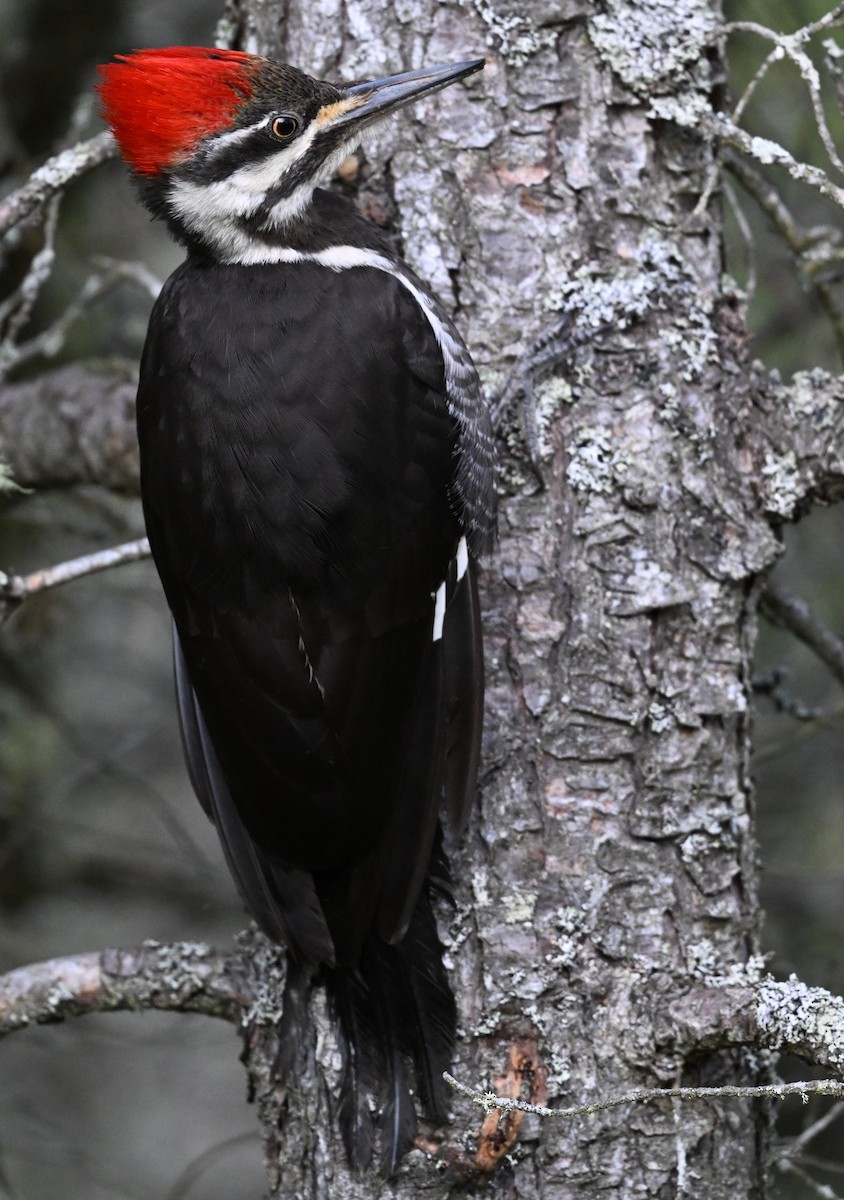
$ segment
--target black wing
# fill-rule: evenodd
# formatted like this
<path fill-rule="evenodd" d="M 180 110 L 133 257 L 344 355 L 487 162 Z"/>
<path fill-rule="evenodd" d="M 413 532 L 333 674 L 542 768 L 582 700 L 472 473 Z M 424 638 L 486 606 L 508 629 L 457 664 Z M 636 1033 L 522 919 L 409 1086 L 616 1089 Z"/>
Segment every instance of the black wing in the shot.
<path fill-rule="evenodd" d="M 473 564 L 457 567 L 464 520 L 453 491 L 459 424 L 448 407 L 440 349 L 407 289 L 383 271 L 356 268 L 335 272 L 314 264 L 223 268 L 188 263 L 174 275 L 156 305 L 144 359 L 138 405 L 143 495 L 150 541 L 177 628 L 179 699 L 185 747 L 195 788 L 217 826 L 241 894 L 266 931 L 309 961 L 356 962 L 372 929 L 390 943 L 403 936 L 424 880 L 443 790 L 450 819 L 458 824 L 474 791 L 480 733 L 482 669 Z M 437 594 L 446 579 L 447 605 L 441 638 L 433 639 Z"/>

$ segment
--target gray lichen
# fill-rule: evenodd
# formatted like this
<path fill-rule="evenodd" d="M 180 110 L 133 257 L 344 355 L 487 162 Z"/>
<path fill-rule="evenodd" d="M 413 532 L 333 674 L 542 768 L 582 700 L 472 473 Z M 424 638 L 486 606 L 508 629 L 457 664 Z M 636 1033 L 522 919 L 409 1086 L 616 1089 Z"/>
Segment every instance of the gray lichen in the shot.
<path fill-rule="evenodd" d="M 804 1047 L 810 1047 L 814 1061 L 824 1063 L 839 1073 L 844 1072 L 844 1000 L 823 989 L 806 985 L 792 975 L 786 983 L 767 978 L 759 988 L 755 1014 L 759 1031 L 771 1046 L 778 1048 L 791 1048 L 798 1051 Z"/>
<path fill-rule="evenodd" d="M 702 60 L 717 26 L 715 10 L 703 6 L 696 0 L 641 0 L 637 3 L 608 0 L 602 11 L 591 17 L 588 26 L 591 40 L 601 56 L 629 88 L 641 96 L 676 90 L 688 81 L 688 72 Z"/>
<path fill-rule="evenodd" d="M 541 49 L 553 46 L 556 38 L 555 30 L 539 28 L 523 11 L 502 12 L 499 7 L 488 0 L 471 0 L 473 7 L 488 30 L 488 43 L 506 62 L 515 67 L 521 66 Z"/>

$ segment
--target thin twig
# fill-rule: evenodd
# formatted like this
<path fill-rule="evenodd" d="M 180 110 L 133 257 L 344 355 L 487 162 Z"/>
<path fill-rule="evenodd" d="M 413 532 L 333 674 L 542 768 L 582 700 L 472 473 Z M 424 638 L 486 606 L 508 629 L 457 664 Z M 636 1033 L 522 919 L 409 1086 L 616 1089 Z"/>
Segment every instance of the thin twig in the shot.
<path fill-rule="evenodd" d="M 844 1164 L 819 1157 L 814 1155 L 802 1154 L 800 1157 L 800 1164 L 805 1167 L 812 1167 L 832 1173 L 830 1174 L 844 1175 Z"/>
<path fill-rule="evenodd" d="M 777 1164 L 782 1171 L 796 1176 L 821 1200 L 842 1200 L 838 1193 L 816 1180 L 808 1173 L 795 1163 L 786 1159 L 781 1159 Z"/>
<path fill-rule="evenodd" d="M 823 279 L 824 271 L 833 265 L 840 274 L 843 255 L 840 243 L 840 232 L 832 227 L 803 227 L 796 220 L 778 192 L 749 162 L 737 156 L 730 156 L 725 166 L 738 180 L 747 193 L 755 200 L 794 253 L 803 276 L 816 293 L 829 319 L 836 337 L 840 354 L 844 359 L 844 315 L 834 289 Z M 737 203 L 734 208 L 738 219 L 739 207 Z"/>
<path fill-rule="evenodd" d="M 780 1099 L 787 1096 L 798 1095 L 806 1102 L 809 1094 L 844 1098 L 844 1082 L 833 1080 L 815 1080 L 801 1082 L 751 1086 L 727 1085 L 716 1087 L 693 1087 L 641 1089 L 591 1104 L 554 1109 L 496 1095 L 490 1092 L 467 1087 L 446 1071 L 442 1077 L 455 1090 L 488 1112 L 498 1109 L 505 1111 L 519 1111 L 547 1118 L 568 1118 L 585 1115 L 629 1104 L 645 1101 L 667 1099 L 707 1099 L 729 1097 L 753 1099 L 760 1098 Z"/>
<path fill-rule="evenodd" d="M 790 1140 L 787 1144 L 778 1146 L 772 1160 L 781 1161 L 785 1158 L 793 1159 L 802 1156 L 805 1147 L 839 1117 L 844 1111 L 844 1102 L 840 1101 L 835 1104 L 821 1117 L 810 1125 L 798 1136 Z"/>
<path fill-rule="evenodd" d="M 769 583 L 761 595 L 760 609 L 773 623 L 786 628 L 811 649 L 828 668 L 838 681 L 844 684 L 844 640 L 827 628 L 814 613 L 807 602 L 775 583 Z"/>
<path fill-rule="evenodd" d="M 110 131 L 105 131 L 92 138 L 76 145 L 51 158 L 33 173 L 24 185 L 0 201 L 0 234 L 4 234 L 32 214 L 67 185 L 72 180 L 88 172 L 101 163 L 117 155 L 117 146 Z"/>
<path fill-rule="evenodd" d="M 806 705 L 799 697 L 791 693 L 787 686 L 788 671 L 780 666 L 776 666 L 764 675 L 755 675 L 750 682 L 754 696 L 765 696 L 771 701 L 776 711 L 785 714 L 802 723 L 817 722 L 827 716 L 823 709 Z"/>
<path fill-rule="evenodd" d="M 754 238 L 750 225 L 733 187 L 724 179 L 724 193 L 744 244 L 746 260 L 746 277 L 744 288 L 748 303 L 752 300 L 755 294 L 757 285 L 757 275 Z"/>
<path fill-rule="evenodd" d="M 792 178 L 815 188 L 835 202 L 838 207 L 844 209 L 844 189 L 833 182 L 822 168 L 796 160 L 788 150 L 769 139 L 752 135 L 739 127 L 723 114 L 713 114 L 702 119 L 701 127 L 704 132 L 726 144 L 730 145 L 762 163 L 782 166 Z"/>
<path fill-rule="evenodd" d="M 4 379 L 20 355 L 16 345 L 18 334 L 27 325 L 41 290 L 51 275 L 55 259 L 55 238 L 61 197 L 57 195 L 48 202 L 44 224 L 44 238 L 42 247 L 33 257 L 26 275 L 18 288 L 0 307 L 0 323 L 5 326 L 2 343 L 0 343 L 0 382 Z"/>
<path fill-rule="evenodd" d="M 24 576 L 0 574 L 0 623 L 7 618 L 23 601 L 40 592 L 113 567 L 140 560 L 150 556 L 149 540 L 144 537 L 109 549 L 94 552 L 47 568 L 43 568 Z"/>
<path fill-rule="evenodd" d="M 259 1133 L 255 1130 L 233 1136 L 217 1143 L 195 1157 L 182 1172 L 168 1191 L 166 1200 L 184 1200 L 188 1195 L 193 1193 L 194 1186 L 203 1176 L 218 1168 L 221 1162 L 233 1149 L 243 1145 L 258 1145 Z"/>
<path fill-rule="evenodd" d="M 767 74 L 768 70 L 774 63 L 782 60 L 783 56 L 782 48 L 778 44 L 767 55 L 747 85 L 742 95 L 736 104 L 731 115 L 734 122 L 738 123 L 757 88 Z"/>
<path fill-rule="evenodd" d="M 754 762 L 756 766 L 776 759 L 788 753 L 798 746 L 810 740 L 824 730 L 833 730 L 838 734 L 844 713 L 844 703 L 812 719 L 804 720 L 787 739 L 780 738 L 769 744 L 761 747 L 754 752 Z"/>
<path fill-rule="evenodd" d="M 719 38 L 736 31 L 752 32 L 766 39 L 778 42 L 788 39 L 800 45 L 808 40 L 821 30 L 829 28 L 844 15 L 844 0 L 840 0 L 836 6 L 817 20 L 808 24 L 791 34 L 778 33 L 758 23 L 750 21 L 736 21 L 730 22 L 718 28 L 712 38 Z"/>
<path fill-rule="evenodd" d="M 161 281 L 141 263 L 124 262 L 103 258 L 99 262 L 106 268 L 105 274 L 93 274 L 85 282 L 77 297 L 72 301 L 53 324 L 26 342 L 1 348 L 8 362 L 6 370 L 28 362 L 37 357 L 53 358 L 61 351 L 69 328 L 78 320 L 95 301 L 99 299 L 118 283 L 126 280 L 135 283 L 155 300 L 161 288 Z"/>

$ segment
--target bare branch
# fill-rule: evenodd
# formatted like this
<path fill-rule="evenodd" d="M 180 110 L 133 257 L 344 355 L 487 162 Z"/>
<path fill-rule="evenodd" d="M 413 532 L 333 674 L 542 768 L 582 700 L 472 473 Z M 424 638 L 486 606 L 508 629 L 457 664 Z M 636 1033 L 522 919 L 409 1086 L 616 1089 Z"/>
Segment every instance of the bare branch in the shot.
<path fill-rule="evenodd" d="M 96 483 L 116 491 L 137 492 L 139 476 L 138 450 L 134 418 L 136 383 L 133 370 L 116 363 L 98 370 L 79 364 L 62 367 L 33 379 L 0 387 L 0 442 L 4 459 L 14 480 L 23 487 L 50 488 Z"/>
<path fill-rule="evenodd" d="M 106 160 L 117 156 L 117 146 L 110 131 L 105 131 L 84 142 L 81 142 L 51 158 L 33 173 L 24 185 L 0 202 L 0 234 L 4 234 L 32 214 L 59 192 L 72 180 L 88 172 Z"/>
<path fill-rule="evenodd" d="M 767 55 L 747 85 L 744 91 L 734 107 L 732 114 L 732 119 L 735 123 L 739 122 L 747 106 L 759 85 L 766 76 L 770 68 L 774 63 L 782 60 L 783 54 L 781 47 L 775 46 Z M 718 31 L 719 33 L 730 32 L 730 29 Z"/>
<path fill-rule="evenodd" d="M 150 941 L 134 949 L 115 949 L 47 961 L 13 970 L 0 978 L 0 1037 L 31 1025 L 58 1021 L 70 1016 L 109 1011 L 151 1009 L 201 1013 L 240 1024 L 247 1002 L 233 983 L 229 959 L 205 945 L 186 943 L 162 944 Z"/>
<path fill-rule="evenodd" d="M 744 284 L 744 291 L 749 303 L 756 293 L 757 285 L 756 250 L 752 231 L 750 224 L 736 195 L 735 189 L 730 184 L 729 180 L 723 179 L 724 193 L 738 228 L 744 246 L 746 278 Z"/>
<path fill-rule="evenodd" d="M 726 1097 L 754 1099 L 766 1097 L 775 1099 L 798 1094 L 805 1103 L 809 1094 L 844 1098 L 844 1082 L 829 1080 L 816 1080 L 801 1082 L 751 1086 L 727 1085 L 715 1087 L 688 1087 L 640 1089 L 593 1103 L 555 1109 L 537 1105 L 469 1087 L 446 1072 L 443 1077 L 450 1086 L 487 1112 L 495 1110 L 522 1112 L 547 1118 L 571 1118 L 639 1102 L 666 1099 L 708 1099 Z"/>
<path fill-rule="evenodd" d="M 785 1145 L 777 1146 L 775 1153 L 771 1155 L 772 1161 L 780 1161 L 785 1158 L 792 1159 L 802 1155 L 807 1145 L 844 1113 L 844 1101 L 839 1101 L 834 1105 L 820 1118 L 809 1126 L 799 1135 L 791 1140 Z"/>
<path fill-rule="evenodd" d="M 0 342 L 0 380 L 5 379 L 18 357 L 16 343 L 18 334 L 26 326 L 42 288 L 49 278 L 55 261 L 55 236 L 57 227 L 60 198 L 57 194 L 48 204 L 44 224 L 44 241 L 42 247 L 34 256 L 20 286 L 0 307 L 0 322 L 6 325 L 2 342 Z"/>
<path fill-rule="evenodd" d="M 53 324 L 28 341 L 18 345 L 0 346 L 0 373 L 5 374 L 12 367 L 17 367 L 39 356 L 52 357 L 59 353 L 64 344 L 67 331 L 86 311 L 94 303 L 120 282 L 127 280 L 138 285 L 154 299 L 160 290 L 162 282 L 140 263 L 118 261 L 102 258 L 99 263 L 106 269 L 101 273 L 91 274 L 76 297 Z M 30 274 L 34 273 L 38 255 L 34 261 Z"/>
<path fill-rule="evenodd" d="M 800 162 L 786 149 L 772 140 L 750 134 L 722 114 L 714 114 L 701 119 L 701 131 L 741 151 L 762 164 L 782 166 L 792 178 L 813 187 L 834 201 L 840 208 L 844 208 L 844 189 L 833 182 L 824 170 L 811 164 Z"/>
<path fill-rule="evenodd" d="M 831 226 L 804 227 L 798 223 L 776 189 L 746 159 L 731 155 L 726 164 L 727 168 L 739 181 L 747 193 L 751 195 L 792 250 L 804 279 L 815 291 L 832 325 L 840 353 L 844 358 L 844 315 L 835 292 L 827 280 L 832 266 L 838 275 L 844 265 L 840 230 Z M 736 203 L 734 210 L 740 223 L 740 206 Z"/>
<path fill-rule="evenodd" d="M 732 21 L 719 28 L 716 36 L 721 37 L 736 31 L 751 32 L 782 45 L 789 43 L 801 45 L 822 30 L 832 28 L 844 15 L 844 2 L 839 2 L 834 8 L 815 21 L 809 23 L 791 34 L 779 33 L 753 21 Z"/>
<path fill-rule="evenodd" d="M 760 600 L 761 611 L 776 624 L 788 629 L 814 652 L 829 669 L 838 681 L 844 684 L 844 641 L 825 626 L 814 613 L 806 601 L 792 594 L 776 583 L 769 583 Z"/>
<path fill-rule="evenodd" d="M 792 1174 L 799 1178 L 819 1200 L 843 1200 L 840 1196 L 830 1188 L 816 1180 L 807 1172 L 802 1169 L 799 1165 L 787 1159 L 781 1159 L 778 1163 L 779 1168 L 785 1173 Z"/>
<path fill-rule="evenodd" d="M 779 737 L 754 751 L 754 763 L 759 764 L 769 762 L 788 754 L 797 747 L 809 741 L 824 729 L 833 729 L 839 734 L 844 718 L 844 703 L 835 708 L 805 720 L 787 738 Z"/>
<path fill-rule="evenodd" d="M 144 537 L 108 549 L 84 555 L 48 568 L 44 568 L 24 576 L 0 574 L 0 622 L 8 618 L 25 600 L 38 593 L 104 570 L 148 557 L 151 551 L 148 538 Z"/>

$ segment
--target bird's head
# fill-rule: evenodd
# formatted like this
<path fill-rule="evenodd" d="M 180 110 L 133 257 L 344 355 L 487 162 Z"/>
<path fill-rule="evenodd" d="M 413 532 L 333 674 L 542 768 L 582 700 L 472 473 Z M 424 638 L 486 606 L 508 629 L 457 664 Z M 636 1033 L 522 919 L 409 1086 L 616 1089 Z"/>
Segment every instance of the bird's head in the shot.
<path fill-rule="evenodd" d="M 484 60 L 470 60 L 342 86 L 317 80 L 290 66 L 247 53 L 195 47 L 174 47 L 135 51 L 100 67 L 99 91 L 104 117 L 113 130 L 123 157 L 139 181 L 143 200 L 156 215 L 164 216 L 179 239 L 205 248 L 224 261 L 260 261 L 261 245 L 277 244 L 307 211 L 314 190 L 359 142 L 362 131 L 411 101 L 482 69 Z"/>

